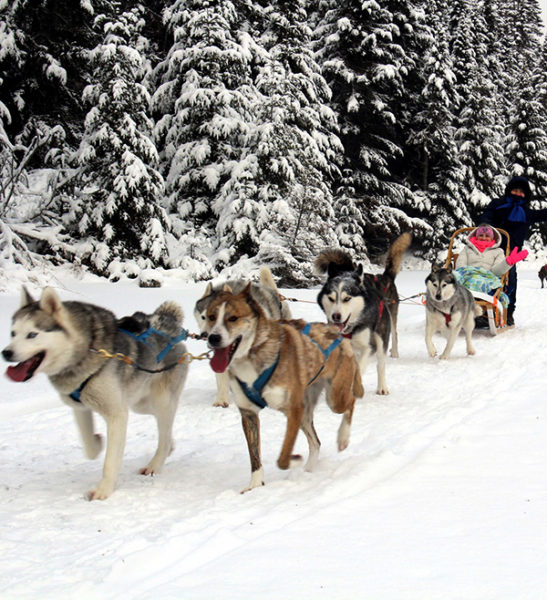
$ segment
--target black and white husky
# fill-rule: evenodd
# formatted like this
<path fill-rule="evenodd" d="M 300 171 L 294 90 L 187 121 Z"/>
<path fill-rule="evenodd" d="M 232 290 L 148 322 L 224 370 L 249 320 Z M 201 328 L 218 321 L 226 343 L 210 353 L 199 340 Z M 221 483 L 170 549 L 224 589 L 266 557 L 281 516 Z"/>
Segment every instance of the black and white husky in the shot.
<path fill-rule="evenodd" d="M 425 340 L 428 352 L 431 357 L 436 356 L 437 352 L 432 340 L 434 333 L 441 332 L 447 339 L 447 344 L 439 359 L 448 359 L 458 335 L 463 328 L 466 340 L 467 352 L 470 356 L 475 354 L 471 339 L 473 330 L 475 326 L 475 317 L 483 313 L 480 307 L 476 306 L 471 292 L 457 282 L 451 267 L 444 268 L 434 264 L 432 269 L 425 281 L 426 285 L 426 325 Z"/>
<path fill-rule="evenodd" d="M 405 233 L 398 237 L 388 251 L 384 273 L 376 276 L 363 272 L 362 265 L 355 265 L 348 254 L 338 249 L 323 251 L 315 261 L 316 270 L 321 273 L 327 273 L 328 278 L 318 295 L 317 301 L 324 312 L 329 322 L 338 326 L 342 336 L 349 338 L 363 374 L 371 356 L 377 354 L 377 393 L 384 395 L 389 393 L 385 371 L 387 350 L 390 336 L 392 332 L 392 355 L 398 357 L 397 330 L 398 295 L 394 280 L 400 270 L 403 256 L 411 241 L 411 234 Z"/>

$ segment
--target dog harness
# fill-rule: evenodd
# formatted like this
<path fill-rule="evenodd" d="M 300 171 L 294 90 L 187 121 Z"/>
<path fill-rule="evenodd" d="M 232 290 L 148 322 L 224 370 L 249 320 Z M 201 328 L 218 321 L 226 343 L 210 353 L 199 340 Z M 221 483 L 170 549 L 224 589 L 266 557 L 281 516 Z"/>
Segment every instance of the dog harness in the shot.
<path fill-rule="evenodd" d="M 134 338 L 137 342 L 141 342 L 151 347 L 152 347 L 147 340 L 151 334 L 156 334 L 168 339 L 167 346 L 157 355 L 156 359 L 158 363 L 162 361 L 165 356 L 173 347 L 173 346 L 182 341 L 186 341 L 188 337 L 188 331 L 183 329 L 179 335 L 175 337 L 172 337 L 167 334 L 152 327 L 150 327 L 145 331 L 137 335 L 124 329 L 119 329 L 119 331 Z"/>
<path fill-rule="evenodd" d="M 266 407 L 267 403 L 262 396 L 261 393 L 273 374 L 278 365 L 280 353 L 279 352 L 273 364 L 260 374 L 251 387 L 245 382 L 236 377 L 236 379 L 245 395 L 249 400 L 261 409 Z"/>
<path fill-rule="evenodd" d="M 344 336 L 340 335 L 331 343 L 327 349 L 323 349 L 321 345 L 315 340 L 310 336 L 311 324 L 307 323 L 301 333 L 309 337 L 312 342 L 319 348 L 323 355 L 325 359 L 323 363 L 318 371 L 314 377 L 309 381 L 307 385 L 311 385 L 320 374 L 324 368 L 325 363 L 328 358 L 332 352 L 341 342 Z"/>
<path fill-rule="evenodd" d="M 69 394 L 69 397 L 73 400 L 79 403 L 81 403 L 81 392 L 82 392 L 84 388 L 90 380 L 96 373 L 93 373 L 93 374 L 83 381 L 78 388 Z"/>

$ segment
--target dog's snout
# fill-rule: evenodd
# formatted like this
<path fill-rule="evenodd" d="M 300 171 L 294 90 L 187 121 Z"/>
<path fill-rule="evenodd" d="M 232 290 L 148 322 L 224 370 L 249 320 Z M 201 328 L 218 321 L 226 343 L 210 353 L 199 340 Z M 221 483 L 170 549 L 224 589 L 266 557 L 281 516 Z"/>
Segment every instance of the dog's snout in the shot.
<path fill-rule="evenodd" d="M 7 348 L 3 350 L 2 353 L 3 358 L 7 361 L 11 361 L 13 358 L 13 351 L 8 348 Z"/>
<path fill-rule="evenodd" d="M 332 320 L 337 323 L 341 321 L 342 318 L 340 313 L 333 313 L 332 316 Z"/>
<path fill-rule="evenodd" d="M 220 344 L 222 339 L 220 334 L 210 334 L 208 337 L 208 341 L 209 345 L 213 347 L 218 347 Z"/>

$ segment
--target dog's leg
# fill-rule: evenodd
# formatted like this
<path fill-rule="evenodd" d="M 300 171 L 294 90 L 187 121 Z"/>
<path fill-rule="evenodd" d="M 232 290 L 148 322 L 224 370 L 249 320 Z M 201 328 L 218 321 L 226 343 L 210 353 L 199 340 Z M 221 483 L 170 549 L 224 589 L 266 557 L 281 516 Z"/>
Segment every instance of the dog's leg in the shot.
<path fill-rule="evenodd" d="M 230 380 L 227 372 L 223 373 L 216 373 L 217 391 L 217 396 L 216 400 L 213 405 L 219 407 L 229 407 L 229 384 Z"/>
<path fill-rule="evenodd" d="M 101 451 L 103 446 L 103 439 L 101 435 L 94 432 L 94 420 L 92 411 L 83 407 L 81 408 L 75 408 L 74 411 L 75 420 L 84 446 L 85 455 L 90 459 L 95 459 Z"/>
<path fill-rule="evenodd" d="M 103 470 L 103 477 L 98 486 L 88 492 L 87 497 L 90 500 L 104 500 L 113 492 L 118 476 L 122 460 L 125 445 L 128 416 L 128 412 L 127 408 L 119 407 L 115 413 L 102 414 L 107 423 L 107 443 L 105 459 Z"/>
<path fill-rule="evenodd" d="M 431 358 L 437 355 L 437 351 L 433 343 L 432 339 L 434 334 L 436 330 L 433 324 L 433 320 L 426 312 L 426 322 L 425 341 L 428 353 Z"/>
<path fill-rule="evenodd" d="M 240 412 L 242 420 L 242 426 L 247 442 L 251 465 L 251 479 L 248 487 L 241 491 L 241 494 L 260 486 L 264 485 L 264 471 L 261 463 L 260 440 L 260 424 L 258 414 L 252 411 L 240 408 Z"/>
<path fill-rule="evenodd" d="M 354 401 L 351 405 L 344 413 L 339 429 L 338 428 L 337 441 L 338 451 L 342 451 L 347 448 L 349 444 L 351 427 L 352 418 L 354 407 Z"/>
<path fill-rule="evenodd" d="M 304 408 L 302 419 L 301 428 L 307 439 L 309 448 L 309 455 L 305 467 L 305 471 L 312 471 L 316 466 L 319 454 L 321 444 L 316 432 L 313 421 L 314 411 L 323 386 L 319 383 L 307 389 Z"/>
<path fill-rule="evenodd" d="M 470 355 L 475 355 L 475 350 L 472 343 L 472 333 L 474 329 L 475 325 L 475 316 L 473 310 L 468 316 L 463 326 L 465 334 L 467 354 Z"/>
<path fill-rule="evenodd" d="M 172 429 L 178 403 L 178 394 L 175 396 L 169 396 L 165 398 L 156 398 L 153 405 L 155 412 L 153 413 L 157 423 L 158 431 L 158 445 L 155 454 L 146 467 L 140 469 L 139 473 L 143 475 L 153 475 L 160 472 L 167 458 L 174 448 L 174 444 L 172 436 Z"/>
<path fill-rule="evenodd" d="M 389 393 L 386 380 L 386 349 L 382 339 L 379 335 L 375 334 L 377 350 L 376 349 L 377 359 L 377 377 L 378 383 L 376 393 L 380 395 L 388 395 Z"/>
<path fill-rule="evenodd" d="M 462 327 L 461 325 L 448 326 L 448 334 L 447 343 L 445 348 L 443 352 L 439 357 L 441 360 L 445 360 L 449 358 L 452 349 Z M 460 315 L 456 314 L 452 316 L 452 322 L 457 323 L 460 321 Z"/>
<path fill-rule="evenodd" d="M 303 394 L 291 392 L 288 403 L 289 407 L 286 412 L 287 422 L 285 435 L 281 451 L 277 463 L 279 468 L 285 470 L 291 466 L 291 461 L 297 461 L 302 460 L 300 456 L 292 455 L 294 446 L 302 421 L 303 407 L 302 396 Z"/>
<path fill-rule="evenodd" d="M 395 302 L 392 307 L 390 312 L 391 324 L 391 343 L 392 341 L 391 350 L 391 357 L 395 358 L 399 358 L 398 343 L 397 321 L 398 319 L 398 306 Z"/>

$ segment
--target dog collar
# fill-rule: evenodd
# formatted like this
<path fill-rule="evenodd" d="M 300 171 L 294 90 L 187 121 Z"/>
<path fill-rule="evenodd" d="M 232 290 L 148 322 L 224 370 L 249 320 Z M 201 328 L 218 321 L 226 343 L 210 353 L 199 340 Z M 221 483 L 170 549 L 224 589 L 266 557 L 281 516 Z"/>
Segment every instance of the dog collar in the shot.
<path fill-rule="evenodd" d="M 261 393 L 273 374 L 278 364 L 280 355 L 279 352 L 273 364 L 260 374 L 251 387 L 245 382 L 236 377 L 236 379 L 245 395 L 250 401 L 261 409 L 266 407 L 267 403 L 262 396 Z"/>

